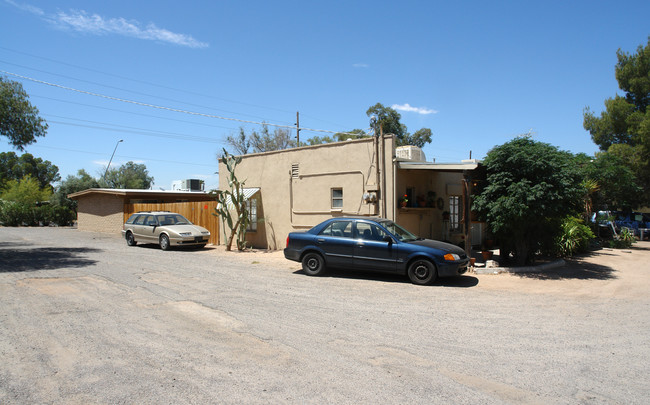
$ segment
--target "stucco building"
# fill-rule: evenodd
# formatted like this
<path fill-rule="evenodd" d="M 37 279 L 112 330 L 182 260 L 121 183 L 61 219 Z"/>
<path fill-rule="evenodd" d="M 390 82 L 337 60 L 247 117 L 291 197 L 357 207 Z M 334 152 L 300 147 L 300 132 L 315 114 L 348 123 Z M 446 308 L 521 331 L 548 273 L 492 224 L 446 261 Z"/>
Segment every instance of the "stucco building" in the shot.
<path fill-rule="evenodd" d="M 480 162 L 473 159 L 456 164 L 437 164 L 426 161 L 420 149 L 413 147 L 396 148 L 393 136 L 387 135 L 383 139 L 369 138 L 246 155 L 236 169 L 236 177 L 244 183 L 252 214 L 252 223 L 246 238 L 254 248 L 283 249 L 288 233 L 297 230 L 305 230 L 332 216 L 378 216 L 391 219 L 420 236 L 461 244 L 465 239 L 471 239 L 473 245 L 480 244 L 484 231 L 483 224 L 471 221 L 469 205 Z M 227 175 L 220 177 L 220 189 L 228 189 Z M 220 161 L 219 173 L 227 173 L 226 165 Z"/>

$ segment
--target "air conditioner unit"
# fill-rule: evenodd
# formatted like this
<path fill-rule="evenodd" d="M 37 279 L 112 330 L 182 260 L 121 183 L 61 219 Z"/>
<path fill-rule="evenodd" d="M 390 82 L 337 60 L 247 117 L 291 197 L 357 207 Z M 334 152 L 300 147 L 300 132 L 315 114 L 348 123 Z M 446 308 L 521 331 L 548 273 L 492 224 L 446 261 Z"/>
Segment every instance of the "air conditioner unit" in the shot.
<path fill-rule="evenodd" d="M 416 146 L 408 145 L 406 146 L 401 146 L 396 148 L 396 157 L 400 159 L 414 161 L 422 162 L 426 161 L 425 155 L 421 148 Z"/>

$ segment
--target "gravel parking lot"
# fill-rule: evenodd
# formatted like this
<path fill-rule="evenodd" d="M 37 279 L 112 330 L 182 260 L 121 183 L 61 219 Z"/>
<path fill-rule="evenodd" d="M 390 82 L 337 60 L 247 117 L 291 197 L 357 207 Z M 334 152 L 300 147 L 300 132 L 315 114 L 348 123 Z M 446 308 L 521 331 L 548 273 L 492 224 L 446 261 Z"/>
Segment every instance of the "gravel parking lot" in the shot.
<path fill-rule="evenodd" d="M 154 246 L 127 247 L 119 235 L 92 233 L 65 228 L 0 228 L 0 404 L 44 403 L 482 403 L 646 404 L 650 395 L 650 242 L 639 242 L 629 251 L 604 250 L 569 262 L 567 267 L 539 274 L 468 275 L 439 282 L 429 287 L 416 287 L 401 277 L 337 271 L 326 277 L 312 278 L 302 274 L 299 263 L 285 261 L 279 252 L 224 252 L 222 248 L 164 251 Z"/>

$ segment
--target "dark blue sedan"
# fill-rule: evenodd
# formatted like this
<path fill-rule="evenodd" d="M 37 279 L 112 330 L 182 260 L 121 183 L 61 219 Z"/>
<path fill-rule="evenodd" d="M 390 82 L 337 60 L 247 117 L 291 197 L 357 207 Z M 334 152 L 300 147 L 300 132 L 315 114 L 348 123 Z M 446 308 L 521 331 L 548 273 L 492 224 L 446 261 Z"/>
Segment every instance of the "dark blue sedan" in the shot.
<path fill-rule="evenodd" d="M 289 234 L 284 254 L 286 259 L 302 262 L 303 271 L 310 276 L 322 275 L 328 267 L 377 271 L 401 274 L 407 274 L 414 284 L 425 285 L 433 283 L 437 277 L 456 276 L 466 272 L 469 260 L 464 250 L 452 244 L 428 239 L 419 238 L 390 220 L 374 218 L 331 218 L 305 232 L 293 232 Z"/>

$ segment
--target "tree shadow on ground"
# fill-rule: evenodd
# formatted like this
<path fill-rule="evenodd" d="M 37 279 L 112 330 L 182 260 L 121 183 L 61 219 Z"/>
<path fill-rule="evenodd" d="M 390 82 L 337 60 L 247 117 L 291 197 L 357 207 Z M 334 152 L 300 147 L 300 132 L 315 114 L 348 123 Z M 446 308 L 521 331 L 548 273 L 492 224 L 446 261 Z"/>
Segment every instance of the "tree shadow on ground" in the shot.
<path fill-rule="evenodd" d="M 586 261 L 587 258 L 604 255 L 608 254 L 602 250 L 597 252 L 585 254 L 571 258 L 565 259 L 566 265 L 558 268 L 538 272 L 524 273 L 514 273 L 521 278 L 529 278 L 541 280 L 555 280 L 568 279 L 591 280 L 610 280 L 618 277 L 613 273 L 617 272 L 611 267 Z"/>
<path fill-rule="evenodd" d="M 25 243 L 0 242 L 0 273 L 20 272 L 44 270 L 51 270 L 63 268 L 80 268 L 94 265 L 97 261 L 84 258 L 82 254 L 102 251 L 100 249 L 84 248 L 57 248 L 51 247 L 33 248 L 25 247 Z"/>
<path fill-rule="evenodd" d="M 411 284 L 409 278 L 405 275 L 368 271 L 344 269 L 328 269 L 326 273 L 322 277 L 327 277 L 349 279 L 354 279 L 393 283 Z M 479 280 L 475 277 L 466 275 L 461 276 L 438 278 L 432 286 L 445 287 L 462 287 L 464 288 L 476 286 Z M 303 270 L 296 270 L 294 274 L 306 275 Z"/>

